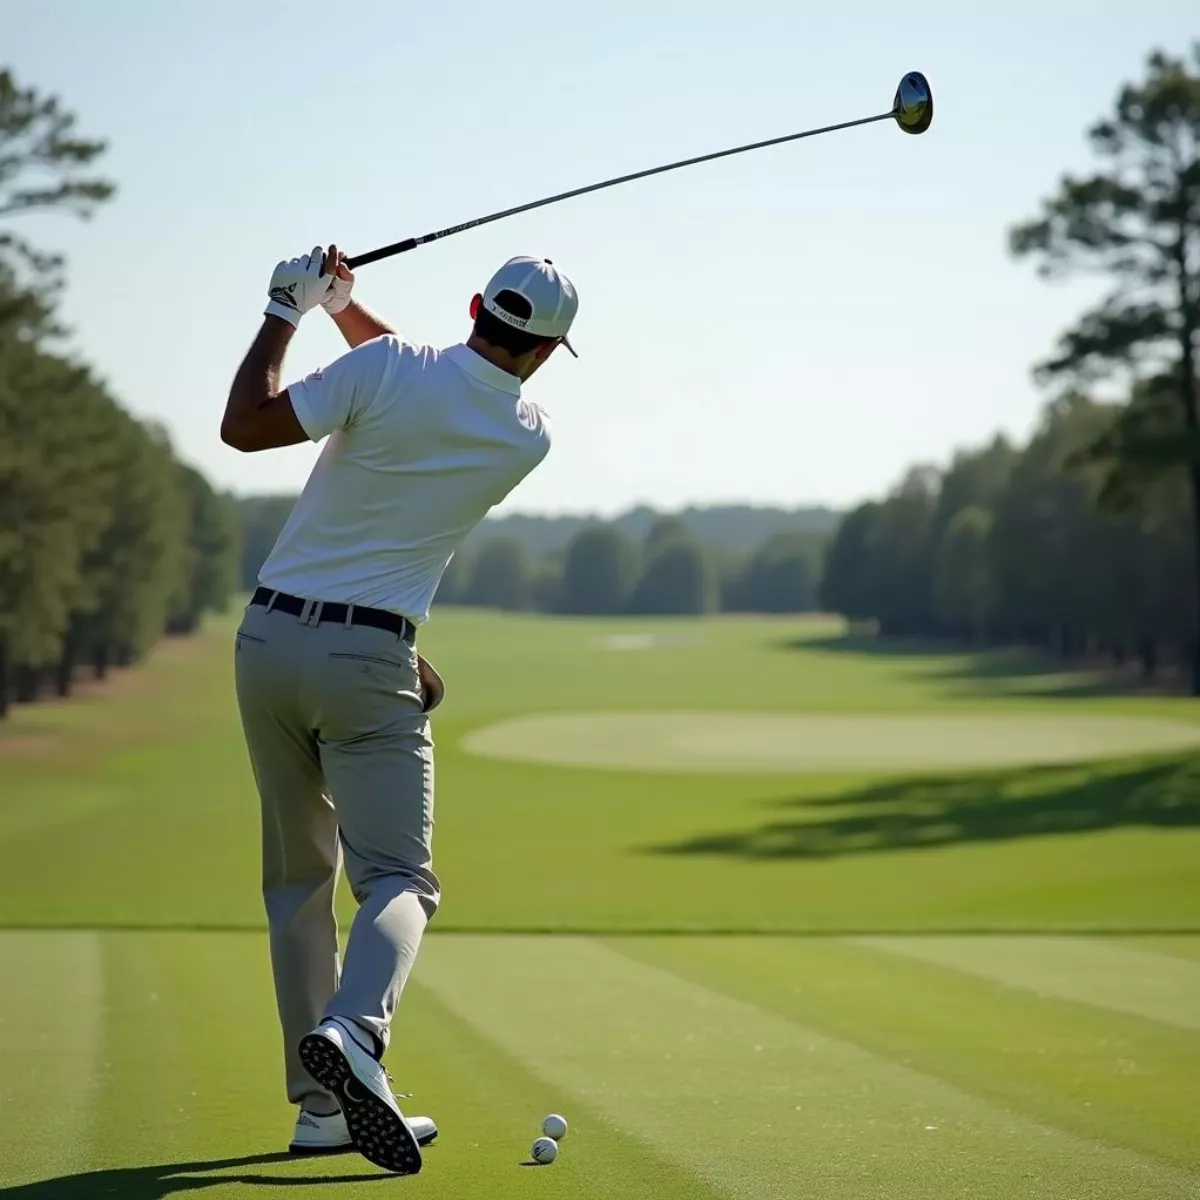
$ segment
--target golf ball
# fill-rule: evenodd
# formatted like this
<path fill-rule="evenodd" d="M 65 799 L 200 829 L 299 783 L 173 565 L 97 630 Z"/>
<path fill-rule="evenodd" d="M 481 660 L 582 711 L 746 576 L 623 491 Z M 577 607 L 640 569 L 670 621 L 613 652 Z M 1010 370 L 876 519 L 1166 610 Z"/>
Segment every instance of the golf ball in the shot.
<path fill-rule="evenodd" d="M 556 1141 L 549 1137 L 544 1136 L 536 1139 L 533 1144 L 531 1153 L 534 1161 L 540 1164 L 546 1164 L 553 1163 L 558 1155 L 558 1146 Z"/>
<path fill-rule="evenodd" d="M 568 1124 L 565 1118 L 557 1113 L 546 1116 L 542 1124 L 542 1133 L 557 1142 L 566 1136 L 568 1129 Z"/>

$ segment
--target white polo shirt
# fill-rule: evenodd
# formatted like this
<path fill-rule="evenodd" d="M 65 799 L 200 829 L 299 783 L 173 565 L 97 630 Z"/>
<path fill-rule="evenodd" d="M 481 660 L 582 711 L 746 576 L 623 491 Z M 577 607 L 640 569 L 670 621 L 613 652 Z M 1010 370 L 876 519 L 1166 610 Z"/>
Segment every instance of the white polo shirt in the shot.
<path fill-rule="evenodd" d="M 375 607 L 403 615 L 418 625 L 425 622 L 442 574 L 463 538 L 547 455 L 551 441 L 547 418 L 539 407 L 520 398 L 520 381 L 461 344 L 440 351 L 389 335 L 366 342 L 287 390 L 298 420 L 312 442 L 329 439 L 258 578 L 262 586 L 306 598 Z"/>

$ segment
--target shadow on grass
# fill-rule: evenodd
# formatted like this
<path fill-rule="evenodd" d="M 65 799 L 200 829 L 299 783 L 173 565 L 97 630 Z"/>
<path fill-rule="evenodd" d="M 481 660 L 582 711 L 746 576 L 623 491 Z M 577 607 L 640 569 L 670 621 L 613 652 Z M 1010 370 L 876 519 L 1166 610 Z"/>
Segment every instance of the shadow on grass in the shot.
<path fill-rule="evenodd" d="M 897 660 L 923 660 L 906 673 L 912 678 L 958 684 L 956 693 L 975 697 L 1034 698 L 1079 698 L 1113 696 L 1167 691 L 1162 685 L 1144 681 L 1136 671 L 1074 663 L 1032 650 L 1014 647 L 979 649 L 944 642 L 849 635 L 818 638 L 793 638 L 781 644 L 785 650 Z"/>
<path fill-rule="evenodd" d="M 1130 828 L 1182 828 L 1200 825 L 1200 756 L 1146 763 L 1040 767 L 996 772 L 904 778 L 829 796 L 783 800 L 777 806 L 794 812 L 794 816 L 767 821 L 746 830 L 709 834 L 647 848 L 650 853 L 753 859 L 812 859 Z"/>
<path fill-rule="evenodd" d="M 835 634 L 831 636 L 790 638 L 779 643 L 782 649 L 902 659 L 928 657 L 953 653 L 961 655 L 971 653 L 968 649 L 955 649 L 944 642 L 915 639 L 895 639 L 873 636 L 848 634 L 842 635 Z"/>
<path fill-rule="evenodd" d="M 93 1200 L 100 1197 L 119 1197 L 123 1200 L 155 1200 L 222 1185 L 238 1184 L 243 1186 L 292 1187 L 303 1185 L 361 1183 L 396 1179 L 388 1173 L 361 1174 L 266 1174 L 244 1170 L 251 1167 L 298 1161 L 290 1153 L 271 1153 L 236 1158 L 108 1169 L 68 1175 L 12 1187 L 0 1187 L 0 1195 L 7 1200 Z"/>

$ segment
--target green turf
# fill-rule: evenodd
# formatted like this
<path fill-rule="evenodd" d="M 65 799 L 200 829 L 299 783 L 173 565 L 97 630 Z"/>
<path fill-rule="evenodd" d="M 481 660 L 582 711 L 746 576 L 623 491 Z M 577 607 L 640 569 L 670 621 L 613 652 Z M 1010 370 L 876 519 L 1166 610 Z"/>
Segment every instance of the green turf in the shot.
<path fill-rule="evenodd" d="M 439 928 L 610 931 L 1188 930 L 1200 928 L 1200 756 L 1158 756 L 1112 762 L 904 776 L 624 772 L 485 760 L 464 752 L 462 742 L 472 731 L 523 713 L 695 707 L 776 711 L 1008 712 L 1153 717 L 1196 722 L 1200 708 L 1194 701 L 1106 696 L 1065 700 L 979 690 L 1000 682 L 994 661 L 963 656 L 852 654 L 835 648 L 824 626 L 785 620 L 638 623 L 638 628 L 695 632 L 696 642 L 621 653 L 602 647 L 616 625 L 450 612 L 432 622 L 422 646 L 449 679 L 449 695 L 434 724 L 438 753 L 437 863 L 446 890 Z M 0 840 L 9 868 L 0 875 L 0 922 L 9 924 L 256 928 L 262 921 L 256 877 L 257 812 L 232 694 L 229 623 L 194 643 L 173 645 L 110 696 L 22 711 L 0 735 L 6 791 L 19 799 L 0 814 Z M 1043 693 L 1050 678 L 1025 673 L 1006 680 Z"/>
<path fill-rule="evenodd" d="M 8 1137 L 0 1165 L 0 1195 L 42 1200 L 288 1194 L 357 1197 L 397 1188 L 434 1197 L 723 1198 L 1133 1200 L 1200 1196 L 1200 758 L 1175 754 L 1094 763 L 884 774 L 646 772 L 483 760 L 462 747 L 470 733 L 521 715 L 694 709 L 751 713 L 1011 714 L 1048 722 L 1078 713 L 1200 723 L 1196 701 L 1109 693 L 1105 680 L 1053 673 L 1030 659 L 941 653 L 841 641 L 830 624 L 778 619 L 604 623 L 441 613 L 421 641 L 451 686 L 435 724 L 438 754 L 437 864 L 447 896 L 403 1001 L 388 1064 L 414 1111 L 434 1114 L 443 1132 L 418 1179 L 394 1182 L 354 1155 L 300 1162 L 278 1154 L 289 1130 L 257 881 L 257 811 L 233 703 L 228 622 L 194 641 L 168 644 L 147 667 L 76 703 L 23 709 L 0 728 L 0 1112 Z M 573 1123 L 558 1164 L 523 1166 L 542 1114 L 556 1109 Z M 604 639 L 651 633 L 667 640 L 648 649 L 610 650 Z"/>
<path fill-rule="evenodd" d="M 434 1114 L 442 1131 L 420 1178 L 403 1182 L 406 1192 L 439 1197 L 556 1195 L 704 1200 L 733 1197 L 1069 1197 L 1134 1200 L 1195 1195 L 1200 1173 L 1193 1117 L 1200 1099 L 1200 1040 L 1192 1033 L 1105 1007 L 1053 1001 L 839 939 L 728 938 L 608 939 L 465 935 L 430 937 L 401 1010 L 389 1063 L 414 1112 Z M 0 954 L 18 982 L 0 997 L 4 1117 L 11 1135 L 0 1177 L 7 1195 L 43 1200 L 89 1200 L 110 1194 L 140 1200 L 199 1189 L 211 1197 L 239 1196 L 285 1184 L 298 1193 L 369 1194 L 387 1178 L 353 1155 L 297 1161 L 278 1154 L 288 1132 L 263 939 L 254 934 L 25 932 L 0 934 Z M 523 1167 L 541 1115 L 563 1111 L 572 1123 L 559 1163 L 548 1169 Z"/>
<path fill-rule="evenodd" d="M 942 1080 L 1000 1109 L 1100 1144 L 1118 1145 L 1193 1171 L 1200 1170 L 1200 1146 L 1193 1137 L 1194 1115 L 1200 1102 L 1200 1040 L 1193 1031 L 1134 1017 L 1100 1003 L 1074 1003 L 916 961 L 892 958 L 885 950 L 840 939 L 613 939 L 607 943 L 628 956 L 861 1046 L 880 1057 Z M 1200 1007 L 1200 986 L 1195 975 L 1161 994 L 1184 1009 Z M 1119 947 L 1103 939 L 1082 939 L 1098 954 L 1114 949 L 1113 978 L 1119 980 L 1124 963 Z M 992 937 L 965 938 L 979 957 L 988 956 Z"/>

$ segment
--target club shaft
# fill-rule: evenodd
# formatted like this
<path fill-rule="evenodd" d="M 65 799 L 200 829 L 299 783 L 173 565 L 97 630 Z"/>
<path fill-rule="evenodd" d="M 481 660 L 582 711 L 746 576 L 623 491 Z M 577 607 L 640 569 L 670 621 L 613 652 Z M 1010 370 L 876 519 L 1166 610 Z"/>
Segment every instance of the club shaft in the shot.
<path fill-rule="evenodd" d="M 681 168 L 827 133 L 894 118 L 895 109 L 875 115 L 803 131 L 694 157 L 599 182 L 497 212 L 418 237 L 411 238 L 347 259 L 347 266 L 351 269 L 411 250 L 421 245 L 511 216 L 582 195 Z"/>

